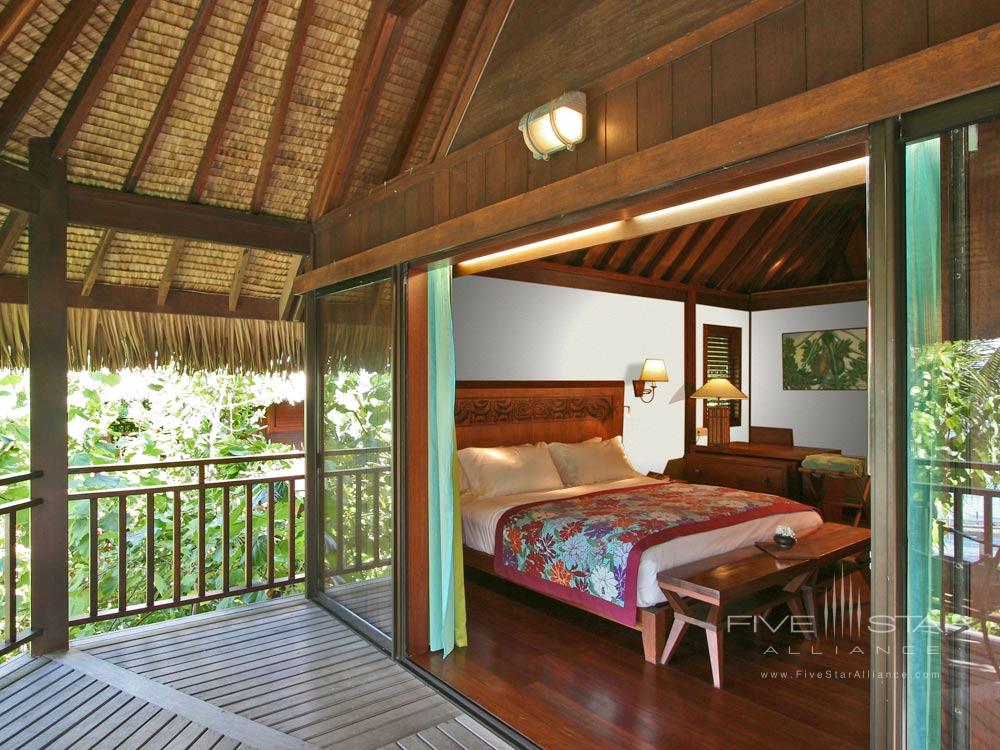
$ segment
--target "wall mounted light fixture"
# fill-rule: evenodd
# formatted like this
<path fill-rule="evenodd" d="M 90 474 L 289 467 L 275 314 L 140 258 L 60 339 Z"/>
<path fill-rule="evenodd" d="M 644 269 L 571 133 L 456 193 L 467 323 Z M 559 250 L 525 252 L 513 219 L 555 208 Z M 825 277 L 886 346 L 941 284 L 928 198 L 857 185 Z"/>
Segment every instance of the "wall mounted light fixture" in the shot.
<path fill-rule="evenodd" d="M 525 143 L 536 159 L 547 160 L 551 154 L 564 150 L 571 150 L 585 138 L 586 108 L 586 96 L 582 91 L 568 92 L 522 116 L 518 126 L 523 135 Z"/>
<path fill-rule="evenodd" d="M 660 359 L 645 359 L 639 380 L 633 380 L 634 395 L 644 403 L 651 403 L 655 396 L 656 383 L 669 381 L 664 361 Z"/>

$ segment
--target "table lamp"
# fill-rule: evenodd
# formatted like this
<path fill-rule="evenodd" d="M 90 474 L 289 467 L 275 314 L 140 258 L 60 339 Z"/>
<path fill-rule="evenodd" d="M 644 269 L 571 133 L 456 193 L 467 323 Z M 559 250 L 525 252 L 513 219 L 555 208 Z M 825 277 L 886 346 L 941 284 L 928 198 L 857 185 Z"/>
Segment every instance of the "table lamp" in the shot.
<path fill-rule="evenodd" d="M 710 400 L 707 409 L 708 445 L 712 446 L 725 444 L 730 442 L 730 400 L 745 400 L 749 398 L 726 378 L 711 378 L 692 394 L 690 398 Z"/>

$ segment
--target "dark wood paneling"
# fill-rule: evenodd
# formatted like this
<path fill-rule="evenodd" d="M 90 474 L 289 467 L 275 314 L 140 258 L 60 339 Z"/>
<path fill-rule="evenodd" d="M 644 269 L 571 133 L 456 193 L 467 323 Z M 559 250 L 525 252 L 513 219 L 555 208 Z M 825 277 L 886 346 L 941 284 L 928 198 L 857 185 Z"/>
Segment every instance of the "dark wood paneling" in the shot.
<path fill-rule="evenodd" d="M 937 44 L 995 23 L 1000 22 L 1000 3 L 995 0 L 929 0 L 929 10 L 928 15 L 930 44 Z"/>
<path fill-rule="evenodd" d="M 578 155 L 575 150 L 571 151 L 566 150 L 552 155 L 549 161 L 550 177 L 550 181 L 556 182 L 571 176 L 577 173 L 577 159 Z"/>
<path fill-rule="evenodd" d="M 449 216 L 455 217 L 467 212 L 468 208 L 467 175 L 467 165 L 463 162 L 456 165 L 449 170 L 449 184 L 450 188 L 449 197 L 450 202 L 449 209 Z"/>
<path fill-rule="evenodd" d="M 730 34 L 711 45 L 711 75 L 712 121 L 717 122 L 729 119 L 754 109 L 756 105 L 755 66 L 755 36 L 753 27 L 747 27 Z"/>
<path fill-rule="evenodd" d="M 871 68 L 923 49 L 928 46 L 928 0 L 863 0 L 862 10 L 863 26 L 863 45 L 864 67 Z"/>
<path fill-rule="evenodd" d="M 815 88 L 856 73 L 863 69 L 861 0 L 806 0 L 806 42 L 807 88 Z"/>
<path fill-rule="evenodd" d="M 405 194 L 405 226 L 408 233 L 417 231 L 433 225 L 435 213 L 434 206 L 434 183 L 432 179 L 427 179 L 409 188 Z"/>
<path fill-rule="evenodd" d="M 670 66 L 664 66 L 643 76 L 637 80 L 637 148 L 641 150 L 670 139 L 672 135 L 672 83 Z"/>
<path fill-rule="evenodd" d="M 485 200 L 485 153 L 479 153 L 471 156 L 467 163 L 467 210 L 471 212 L 486 205 Z"/>
<path fill-rule="evenodd" d="M 797 3 L 758 22 L 756 26 L 756 68 L 757 106 L 763 106 L 795 95 L 806 90 L 806 42 L 805 9 L 803 3 Z"/>
<path fill-rule="evenodd" d="M 507 183 L 507 196 L 519 195 L 527 191 L 528 177 L 528 161 L 532 158 L 522 138 L 519 136 L 508 139 L 505 143 L 507 164 L 506 163 Z"/>
<path fill-rule="evenodd" d="M 675 138 L 705 127 L 712 124 L 712 56 L 710 47 L 704 47 L 681 58 L 674 62 L 672 71 L 673 91 L 673 134 Z"/>
<path fill-rule="evenodd" d="M 507 177 L 506 173 L 507 159 L 506 143 L 502 142 L 493 146 L 486 151 L 484 158 L 485 181 L 484 194 L 485 205 L 488 205 L 505 199 L 507 195 Z"/>
<path fill-rule="evenodd" d="M 606 104 L 606 121 L 605 128 L 607 144 L 606 153 L 608 160 L 614 160 L 635 152 L 637 148 L 637 91 L 636 82 L 632 81 L 608 92 Z"/>
<path fill-rule="evenodd" d="M 387 242 L 405 235 L 405 204 L 404 193 L 400 191 L 389 193 L 385 202 L 385 209 L 383 213 L 382 232 Z"/>
<path fill-rule="evenodd" d="M 606 163 L 606 132 L 605 128 L 606 96 L 602 94 L 591 99 L 588 103 L 586 138 L 577 148 L 577 167 L 580 172 Z"/>

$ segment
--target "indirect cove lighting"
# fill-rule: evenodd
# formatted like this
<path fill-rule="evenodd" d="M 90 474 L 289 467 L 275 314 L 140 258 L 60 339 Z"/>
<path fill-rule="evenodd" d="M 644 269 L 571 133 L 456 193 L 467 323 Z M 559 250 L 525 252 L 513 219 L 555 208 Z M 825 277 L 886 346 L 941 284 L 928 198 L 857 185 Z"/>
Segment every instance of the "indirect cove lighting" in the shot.
<path fill-rule="evenodd" d="M 646 358 L 639 379 L 633 381 L 634 395 L 644 403 L 650 403 L 655 397 L 656 384 L 662 382 L 669 382 L 664 360 L 660 359 L 652 359 Z"/>
<path fill-rule="evenodd" d="M 496 252 L 456 264 L 459 275 L 479 273 L 493 269 L 603 244 L 631 239 L 694 223 L 864 184 L 867 177 L 867 156 L 843 162 L 642 214 L 630 219 L 616 221 Z"/>
<path fill-rule="evenodd" d="M 547 160 L 551 154 L 564 150 L 573 150 L 576 145 L 585 139 L 586 96 L 580 91 L 566 93 L 524 115 L 519 122 L 518 128 L 522 132 L 525 143 L 536 159 Z"/>

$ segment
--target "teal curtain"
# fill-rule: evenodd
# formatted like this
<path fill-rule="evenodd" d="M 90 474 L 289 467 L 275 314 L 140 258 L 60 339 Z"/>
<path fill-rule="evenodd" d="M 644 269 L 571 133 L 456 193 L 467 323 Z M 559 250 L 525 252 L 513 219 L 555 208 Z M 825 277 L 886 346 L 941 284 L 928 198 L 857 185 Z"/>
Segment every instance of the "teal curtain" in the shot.
<path fill-rule="evenodd" d="M 907 547 L 907 612 L 909 616 L 907 639 L 907 744 L 909 748 L 934 750 L 940 747 L 941 693 L 941 644 L 934 609 L 940 605 L 941 562 L 935 558 L 935 538 L 933 496 L 929 488 L 936 473 L 934 468 L 917 462 L 920 457 L 912 448 L 913 443 L 927 444 L 930 433 L 915 437 L 921 425 L 917 415 L 921 409 L 911 396 L 908 404 L 910 445 L 908 470 Z M 909 392 L 913 393 L 914 378 L 922 377 L 913 360 L 920 349 L 940 340 L 941 312 L 941 144 L 937 137 L 907 145 L 905 153 L 906 266 L 907 282 L 907 337 Z"/>
<path fill-rule="evenodd" d="M 449 264 L 430 269 L 428 273 L 428 466 L 430 640 L 432 651 L 443 651 L 446 657 L 457 646 L 467 645 L 460 509 L 458 505 L 458 466 L 454 414 L 456 376 L 452 312 L 452 272 Z"/>

